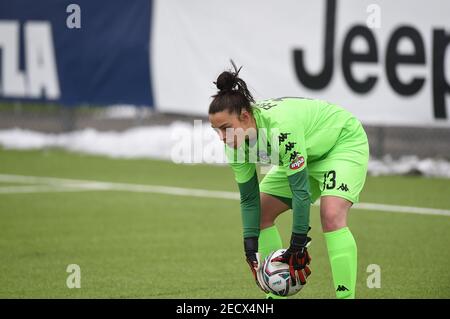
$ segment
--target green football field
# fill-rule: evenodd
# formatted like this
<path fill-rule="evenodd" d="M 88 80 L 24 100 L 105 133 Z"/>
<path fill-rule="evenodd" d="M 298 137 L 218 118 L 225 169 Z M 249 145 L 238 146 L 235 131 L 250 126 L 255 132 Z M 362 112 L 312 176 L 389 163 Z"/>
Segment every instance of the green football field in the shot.
<path fill-rule="evenodd" d="M 176 165 L 166 161 L 111 159 L 52 150 L 42 151 L 22 151 L 0 150 L 0 298 L 264 298 L 255 284 L 244 260 L 239 202 L 235 199 L 195 196 L 189 193 L 174 195 L 171 187 L 231 192 L 238 192 L 230 168 L 201 165 Z M 357 298 L 450 298 L 450 216 L 444 216 L 353 209 L 348 223 L 358 244 L 358 268 Z M 360 202 L 450 210 L 450 180 L 407 176 L 368 177 Z M 312 274 L 306 287 L 292 298 L 335 298 L 324 238 L 321 231 L 318 206 L 311 209 L 311 238 Z M 69 289 L 65 282 L 71 274 L 66 271 L 69 264 L 79 265 L 81 272 L 81 288 Z M 379 265 L 381 270 L 381 288 L 369 288 L 367 267 L 372 264 Z M 292 213 L 287 212 L 277 221 L 285 243 L 290 235 Z M 103 184 L 87 183 L 72 187 L 69 179 L 107 182 L 111 189 L 101 189 Z M 48 179 L 30 178 L 22 176 L 40 176 Z M 130 187 L 130 183 L 149 186 Z M 60 181 L 49 177 L 66 179 Z"/>

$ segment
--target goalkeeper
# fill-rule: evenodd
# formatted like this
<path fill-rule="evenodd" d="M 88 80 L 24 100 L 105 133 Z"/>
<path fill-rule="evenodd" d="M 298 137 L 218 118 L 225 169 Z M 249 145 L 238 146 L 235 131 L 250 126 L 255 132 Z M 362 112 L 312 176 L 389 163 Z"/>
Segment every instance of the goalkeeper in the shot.
<path fill-rule="evenodd" d="M 369 155 L 369 148 L 366 134 L 361 124 L 351 113 L 340 107 L 324 101 L 290 97 L 279 98 L 255 102 L 244 81 L 238 76 L 239 71 L 233 63 L 234 71 L 226 71 L 220 74 L 215 83 L 219 89 L 209 107 L 209 120 L 225 144 L 225 151 L 240 191 L 245 255 L 258 285 L 257 273 L 262 261 L 270 252 L 283 248 L 279 232 L 274 222 L 279 215 L 291 208 L 293 212 L 292 234 L 289 247 L 278 260 L 289 264 L 291 279 L 294 283 L 298 280 L 303 286 L 311 272 L 309 266 L 311 259 L 308 252 L 310 221 L 310 205 L 320 197 L 320 213 L 322 228 L 326 242 L 335 290 L 337 298 L 354 298 L 357 274 L 357 244 L 347 224 L 348 213 L 353 203 L 357 202 L 365 181 Z M 255 163 L 274 164 L 259 185 Z M 276 298 L 274 294 L 268 293 L 266 298 Z"/>

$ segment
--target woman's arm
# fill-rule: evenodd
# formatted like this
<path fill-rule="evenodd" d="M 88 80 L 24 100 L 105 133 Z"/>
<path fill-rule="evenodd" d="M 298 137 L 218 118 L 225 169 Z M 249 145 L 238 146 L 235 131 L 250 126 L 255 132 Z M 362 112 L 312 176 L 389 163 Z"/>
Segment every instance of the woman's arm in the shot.
<path fill-rule="evenodd" d="M 260 227 L 260 197 L 258 179 L 257 174 L 255 169 L 252 177 L 246 182 L 242 183 L 238 183 L 239 188 L 240 192 L 240 198 L 241 214 L 243 229 L 243 238 L 255 237 L 259 237 Z"/>
<path fill-rule="evenodd" d="M 304 131 L 300 124 L 286 121 L 280 129 L 279 138 L 279 151 L 281 162 L 280 164 L 286 173 L 292 194 L 292 201 L 293 219 L 292 232 L 298 234 L 306 235 L 309 229 L 310 203 L 311 205 L 309 186 L 309 180 L 307 168 L 307 158 Z"/>
<path fill-rule="evenodd" d="M 303 169 L 303 170 L 292 175 L 288 176 L 289 185 L 292 192 L 292 203 L 293 217 L 292 232 L 298 234 L 306 235 L 309 230 L 310 208 L 311 203 L 309 189 L 309 180 L 308 176 L 307 169 Z"/>
<path fill-rule="evenodd" d="M 292 233 L 289 247 L 276 261 L 283 262 L 289 264 L 291 279 L 295 286 L 298 277 L 301 285 L 306 284 L 306 280 L 311 272 L 308 266 L 310 262 L 310 258 L 307 249 L 308 244 L 312 240 L 307 235 L 309 229 L 310 209 L 311 199 L 310 201 L 309 180 L 307 170 L 307 162 L 306 145 L 304 135 L 304 131 L 300 125 L 288 122 L 279 137 L 279 148 L 282 161 L 281 165 L 284 167 L 289 183 L 292 194 L 292 206 L 293 214 Z"/>
<path fill-rule="evenodd" d="M 242 223 L 243 227 L 244 247 L 246 260 L 253 274 L 256 283 L 263 291 L 268 292 L 261 284 L 262 280 L 259 277 L 260 258 L 258 252 L 258 241 L 260 230 L 260 196 L 258 180 L 256 169 L 256 165 L 253 163 L 240 163 L 242 164 L 233 163 L 232 165 L 236 180 L 238 184 L 240 193 L 240 202 Z"/>

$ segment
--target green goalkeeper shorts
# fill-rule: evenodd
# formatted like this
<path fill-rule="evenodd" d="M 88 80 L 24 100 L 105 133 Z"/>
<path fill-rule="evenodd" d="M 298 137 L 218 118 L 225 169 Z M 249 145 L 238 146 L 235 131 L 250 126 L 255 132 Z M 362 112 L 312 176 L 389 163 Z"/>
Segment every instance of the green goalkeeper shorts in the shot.
<path fill-rule="evenodd" d="M 309 177 L 311 200 L 312 204 L 321 196 L 331 195 L 347 199 L 353 203 L 357 203 L 366 179 L 369 155 L 369 148 L 367 136 L 361 124 L 356 118 L 353 118 L 345 124 L 334 147 L 324 156 L 318 160 L 306 163 Z M 266 193 L 280 198 L 289 205 L 292 198 L 292 194 L 286 174 L 279 166 L 273 166 L 260 183 L 260 192 Z"/>

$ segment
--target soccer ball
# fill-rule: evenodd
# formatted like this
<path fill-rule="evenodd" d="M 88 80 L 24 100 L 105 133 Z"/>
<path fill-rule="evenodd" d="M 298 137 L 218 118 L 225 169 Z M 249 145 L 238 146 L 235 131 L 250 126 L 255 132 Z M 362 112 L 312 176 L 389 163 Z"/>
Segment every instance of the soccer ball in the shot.
<path fill-rule="evenodd" d="M 260 270 L 260 277 L 262 281 L 262 285 L 270 292 L 276 295 L 281 296 L 290 296 L 295 294 L 299 292 L 303 287 L 297 277 L 296 284 L 297 285 L 293 285 L 291 281 L 289 269 L 289 265 L 284 263 L 278 262 L 271 262 L 272 259 L 278 257 L 284 253 L 287 249 L 280 249 L 269 254 L 265 259 Z"/>

